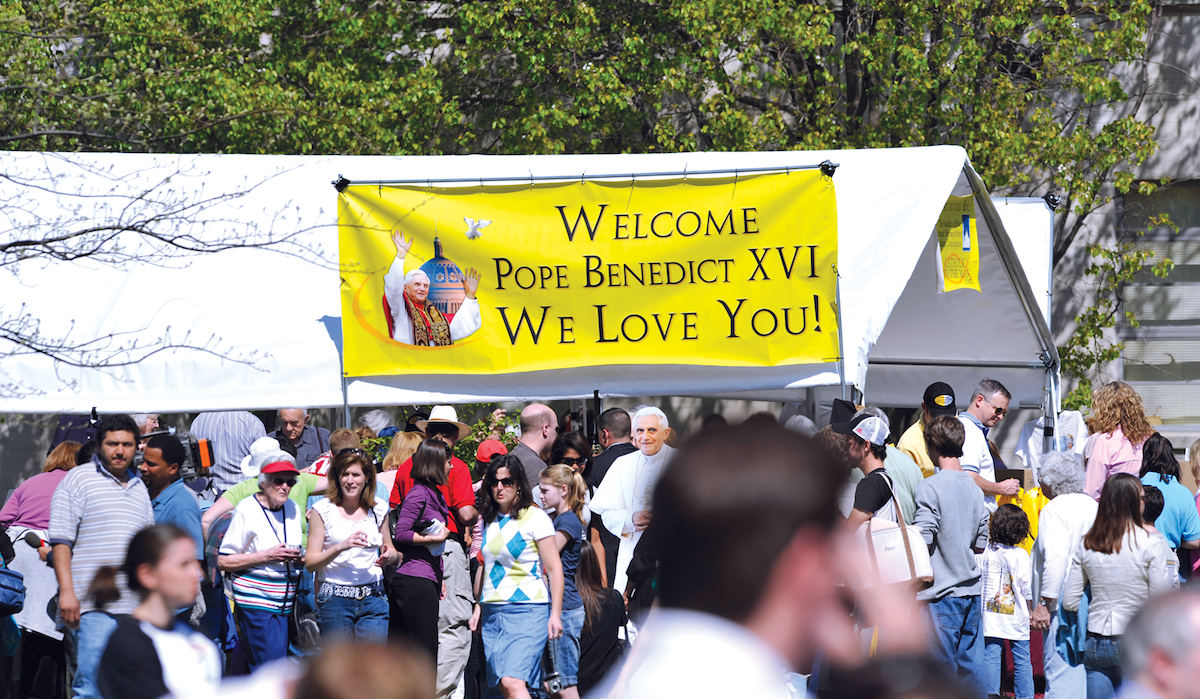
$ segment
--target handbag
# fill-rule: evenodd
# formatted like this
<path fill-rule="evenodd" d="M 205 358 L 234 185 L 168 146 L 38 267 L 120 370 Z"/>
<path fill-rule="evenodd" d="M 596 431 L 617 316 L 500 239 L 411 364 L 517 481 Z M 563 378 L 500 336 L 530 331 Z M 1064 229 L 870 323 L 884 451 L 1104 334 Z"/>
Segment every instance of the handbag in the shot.
<path fill-rule="evenodd" d="M 21 612 L 24 606 L 26 591 L 22 574 L 3 565 L 0 569 L 0 616 L 9 616 Z"/>
<path fill-rule="evenodd" d="M 879 517 L 873 517 L 860 527 L 855 540 L 865 552 L 870 565 L 871 574 L 869 579 L 861 581 L 855 587 L 859 589 L 885 584 L 916 582 L 923 588 L 933 582 L 933 572 L 928 549 L 919 526 L 906 525 L 896 497 L 890 476 L 884 472 L 884 477 L 888 484 L 896 521 L 892 521 Z"/>

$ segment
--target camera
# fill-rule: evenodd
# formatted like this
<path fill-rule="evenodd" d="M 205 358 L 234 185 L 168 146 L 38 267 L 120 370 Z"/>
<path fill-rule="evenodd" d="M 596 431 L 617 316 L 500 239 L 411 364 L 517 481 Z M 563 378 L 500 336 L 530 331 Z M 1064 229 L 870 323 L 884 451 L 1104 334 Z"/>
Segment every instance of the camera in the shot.
<path fill-rule="evenodd" d="M 375 547 L 382 546 L 383 542 L 382 534 L 378 531 L 371 531 L 366 534 L 368 546 Z"/>
<path fill-rule="evenodd" d="M 185 482 L 193 480 L 198 477 L 206 476 L 214 461 L 213 441 L 206 439 L 200 439 L 188 432 L 173 433 L 168 430 L 161 430 L 143 435 L 138 439 L 142 445 L 153 436 L 174 434 L 184 448 L 185 456 L 184 461 L 180 466 L 180 475 Z M 144 460 L 143 452 L 139 450 L 134 456 L 133 467 L 139 469 Z"/>

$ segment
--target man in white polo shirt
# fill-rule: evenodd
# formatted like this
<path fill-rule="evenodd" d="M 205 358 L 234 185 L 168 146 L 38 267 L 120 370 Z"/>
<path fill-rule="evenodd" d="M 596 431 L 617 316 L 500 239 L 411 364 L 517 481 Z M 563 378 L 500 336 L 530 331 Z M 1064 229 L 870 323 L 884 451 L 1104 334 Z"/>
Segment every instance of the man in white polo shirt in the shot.
<path fill-rule="evenodd" d="M 1006 416 L 1012 395 L 1000 382 L 986 378 L 978 384 L 973 392 L 967 409 L 958 415 L 958 419 L 963 423 L 966 433 L 960 462 L 963 470 L 970 474 L 983 493 L 985 505 L 990 513 L 997 509 L 997 495 L 1016 495 L 1020 489 L 1020 481 L 1011 478 L 997 484 L 995 474 L 995 465 L 987 440 L 987 433 Z"/>
<path fill-rule="evenodd" d="M 59 604 L 60 616 L 77 643 L 77 666 L 72 686 L 76 699 L 98 699 L 100 695 L 96 685 L 97 669 L 106 644 L 116 625 L 115 614 L 131 614 L 138 604 L 120 569 L 124 562 L 129 542 L 139 530 L 154 523 L 152 505 L 145 486 L 132 465 L 140 431 L 129 415 L 120 414 L 103 417 L 97 428 L 98 447 L 92 462 L 78 466 L 70 471 L 54 492 L 51 504 L 49 537 L 53 550 L 53 561 L 60 588 Z M 105 566 L 117 567 L 116 582 L 119 598 L 100 609 L 87 593 L 98 570 Z"/>

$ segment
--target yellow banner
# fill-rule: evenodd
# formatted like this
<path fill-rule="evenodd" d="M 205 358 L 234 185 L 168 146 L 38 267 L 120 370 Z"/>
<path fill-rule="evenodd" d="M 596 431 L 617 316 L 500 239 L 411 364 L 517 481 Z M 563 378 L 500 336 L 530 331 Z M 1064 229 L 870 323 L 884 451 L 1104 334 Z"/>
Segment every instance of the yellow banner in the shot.
<path fill-rule="evenodd" d="M 939 292 L 946 292 L 958 289 L 971 289 L 981 291 L 978 280 L 979 262 L 979 251 L 974 200 L 972 196 L 950 196 L 936 224 L 941 262 L 939 270 Z"/>
<path fill-rule="evenodd" d="M 338 197 L 345 370 L 348 376 L 503 373 L 604 365 L 685 364 L 720 366 L 767 366 L 836 361 L 838 328 L 834 309 L 837 224 L 833 181 L 816 170 L 721 179 L 607 183 L 592 181 L 498 187 L 451 188 L 350 185 Z"/>

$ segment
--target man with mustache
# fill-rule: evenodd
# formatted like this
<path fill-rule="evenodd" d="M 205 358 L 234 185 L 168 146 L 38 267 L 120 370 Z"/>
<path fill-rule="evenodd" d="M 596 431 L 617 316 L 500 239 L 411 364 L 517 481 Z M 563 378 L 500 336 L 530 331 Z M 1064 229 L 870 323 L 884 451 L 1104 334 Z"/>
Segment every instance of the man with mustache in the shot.
<path fill-rule="evenodd" d="M 55 490 L 51 504 L 49 537 L 53 550 L 53 562 L 60 588 L 59 611 L 68 633 L 77 643 L 77 666 L 72 686 L 77 699 L 96 699 L 100 697 L 96 684 L 98 665 L 108 639 L 116 627 L 115 614 L 131 614 L 139 604 L 120 571 L 116 573 L 116 589 L 121 593 L 117 600 L 102 607 L 87 593 L 100 567 L 113 566 L 121 570 L 130 540 L 139 530 L 154 523 L 152 505 L 145 485 L 132 465 L 139 438 L 139 429 L 130 415 L 118 414 L 104 417 L 97 427 L 97 449 L 92 461 L 74 468 Z"/>

